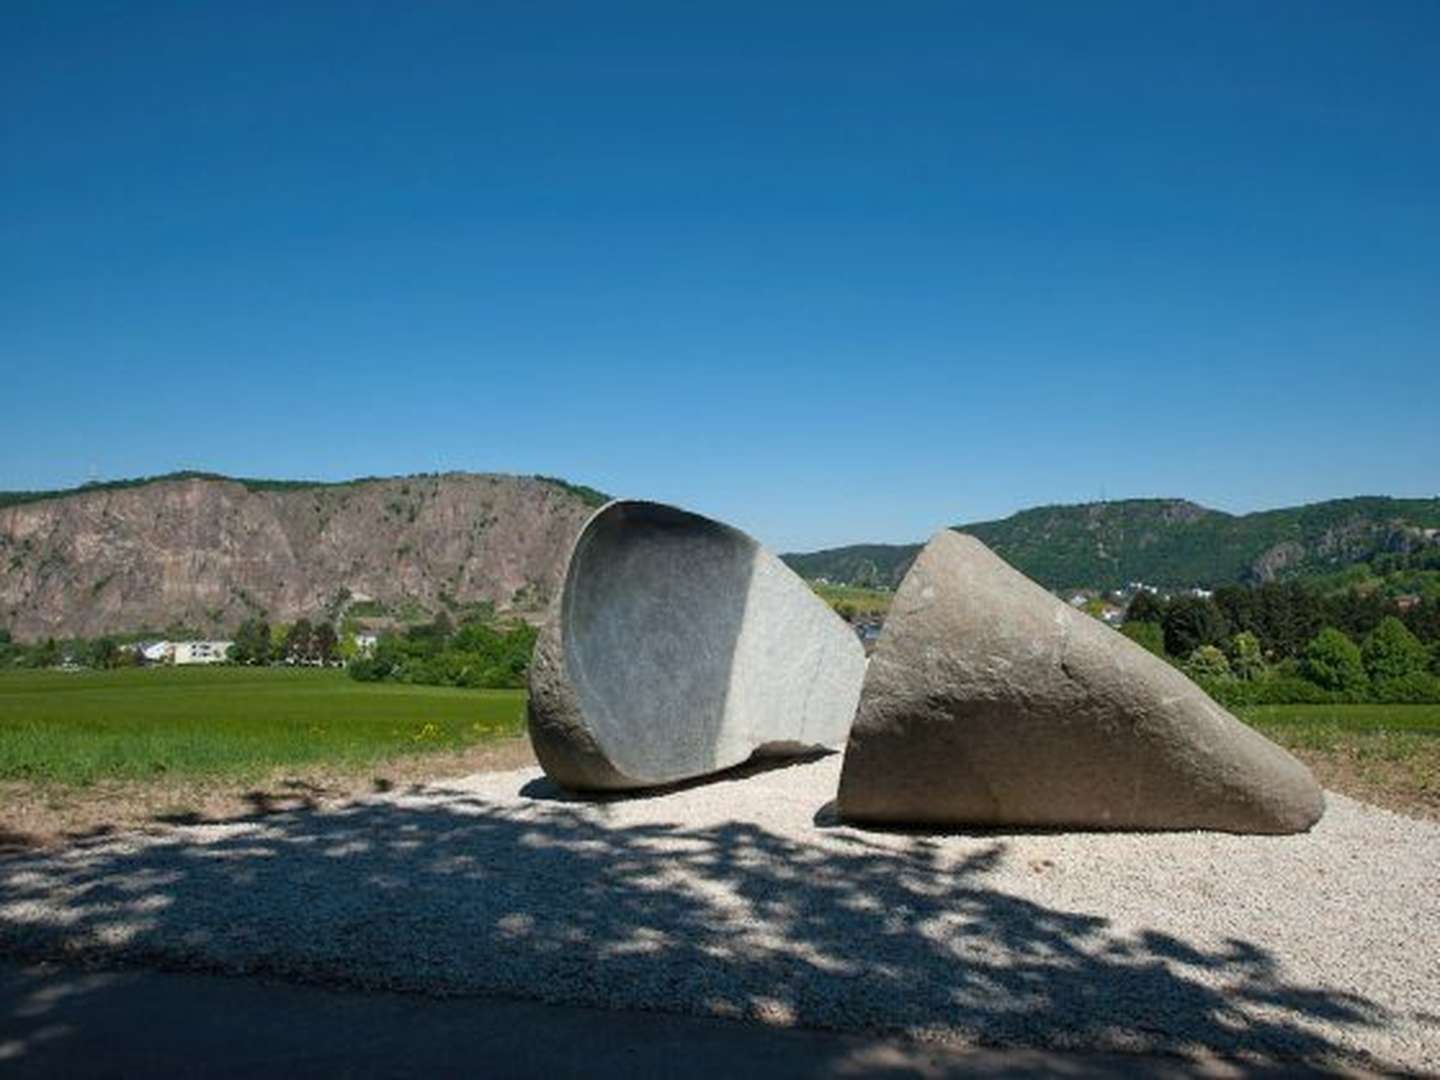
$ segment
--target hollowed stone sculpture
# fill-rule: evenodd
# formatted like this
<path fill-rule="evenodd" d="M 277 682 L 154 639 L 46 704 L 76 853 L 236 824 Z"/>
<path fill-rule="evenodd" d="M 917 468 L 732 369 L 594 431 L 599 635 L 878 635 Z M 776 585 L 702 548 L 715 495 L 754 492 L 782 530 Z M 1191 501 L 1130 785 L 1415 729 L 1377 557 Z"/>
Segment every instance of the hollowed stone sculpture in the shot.
<path fill-rule="evenodd" d="M 757 755 L 796 754 L 843 745 L 856 709 L 865 667 L 863 650 L 852 630 L 784 564 L 743 532 L 695 514 L 652 502 L 618 501 L 604 506 L 586 523 L 573 547 L 559 603 L 538 640 L 530 672 L 529 733 L 539 761 L 552 780 L 576 790 L 632 789 L 666 784 L 726 769 Z"/>
<path fill-rule="evenodd" d="M 1307 830 L 1323 814 L 1323 792 L 1303 764 L 1226 712 L 1180 672 L 1114 630 L 1056 598 L 1001 560 L 977 539 L 948 530 L 937 535 L 921 553 L 898 590 L 867 672 L 859 712 L 850 735 L 838 795 L 839 815 L 854 822 L 952 827 L 1069 827 L 1099 829 L 1207 829 L 1243 833 L 1289 833 Z"/>

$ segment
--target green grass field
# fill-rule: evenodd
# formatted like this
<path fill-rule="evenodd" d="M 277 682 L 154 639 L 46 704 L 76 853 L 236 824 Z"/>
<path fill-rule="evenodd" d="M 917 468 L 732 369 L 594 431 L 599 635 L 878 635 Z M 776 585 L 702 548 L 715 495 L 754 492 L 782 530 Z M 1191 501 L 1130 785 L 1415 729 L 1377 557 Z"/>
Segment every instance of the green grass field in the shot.
<path fill-rule="evenodd" d="M 826 584 L 809 582 L 813 591 L 834 608 L 838 604 L 846 604 L 859 616 L 883 615 L 889 610 L 894 593 L 855 586 Z"/>
<path fill-rule="evenodd" d="M 1307 746 L 1319 750 L 1331 749 L 1340 740 L 1367 736 L 1388 738 L 1402 745 L 1440 737 L 1440 705 L 1279 705 L 1251 707 L 1240 711 L 1240 715 L 1254 727 L 1291 745 Z"/>
<path fill-rule="evenodd" d="M 1241 717 L 1274 741 L 1302 756 L 1327 788 L 1400 812 L 1440 820 L 1440 705 L 1287 705 L 1251 707 L 1240 712 Z"/>
<path fill-rule="evenodd" d="M 75 788 L 107 781 L 137 781 L 158 789 L 152 781 L 258 776 L 278 768 L 363 767 L 430 751 L 457 750 L 523 732 L 525 695 L 522 691 L 479 691 L 352 681 L 340 672 L 309 669 L 159 668 L 105 672 L 0 672 L 0 781 Z M 1256 707 L 1241 711 L 1245 720 L 1276 741 L 1306 755 L 1327 782 L 1397 806 L 1440 807 L 1440 706 L 1293 706 Z"/>
<path fill-rule="evenodd" d="M 455 750 L 488 739 L 519 734 L 524 729 L 524 691 L 487 691 L 355 682 L 339 671 L 216 667 L 63 673 L 50 671 L 0 673 L 0 780 L 29 780 L 81 785 L 100 780 L 193 776 L 254 775 L 276 767 L 315 764 L 357 765 L 430 750 Z"/>

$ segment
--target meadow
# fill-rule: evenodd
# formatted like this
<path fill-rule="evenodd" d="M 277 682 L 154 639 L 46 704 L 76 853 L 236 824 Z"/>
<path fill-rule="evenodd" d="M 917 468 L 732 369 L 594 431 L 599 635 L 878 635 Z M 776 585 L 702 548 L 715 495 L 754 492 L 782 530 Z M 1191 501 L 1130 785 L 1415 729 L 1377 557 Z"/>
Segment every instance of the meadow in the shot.
<path fill-rule="evenodd" d="M 0 674 L 0 780 L 83 786 L 101 780 L 139 781 L 169 777 L 219 776 L 245 778 L 277 769 L 323 764 L 348 768 L 432 751 L 458 751 L 482 742 L 521 734 L 525 722 L 523 690 L 464 690 L 440 687 L 355 682 L 341 671 L 306 668 L 195 668 L 138 669 L 95 672 L 19 671 Z"/>
<path fill-rule="evenodd" d="M 84 672 L 18 671 L 0 673 L 0 800 L 9 816 L 0 826 L 0 847 L 168 820 L 223 819 L 246 813 L 307 807 L 440 777 L 524 767 L 534 763 L 524 733 L 525 694 L 518 690 L 484 690 L 355 681 L 336 669 L 199 667 Z M 1243 708 L 1242 718 L 1305 760 L 1328 788 L 1401 812 L 1440 819 L 1440 705 L 1291 705 Z"/>
<path fill-rule="evenodd" d="M 1237 710 L 1242 719 L 1304 760 L 1327 788 L 1410 815 L 1440 819 L 1440 705 L 1359 705 L 1292 705 L 1258 706 Z"/>
<path fill-rule="evenodd" d="M 857 586 L 822 583 L 811 581 L 810 586 L 815 593 L 843 615 L 851 617 L 883 617 L 893 601 L 894 592 Z"/>

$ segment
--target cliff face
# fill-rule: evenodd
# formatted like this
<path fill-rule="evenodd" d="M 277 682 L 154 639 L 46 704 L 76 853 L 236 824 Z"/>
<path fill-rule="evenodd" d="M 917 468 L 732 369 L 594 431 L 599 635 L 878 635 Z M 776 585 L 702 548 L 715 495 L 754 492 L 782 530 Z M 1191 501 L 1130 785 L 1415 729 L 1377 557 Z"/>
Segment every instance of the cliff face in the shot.
<path fill-rule="evenodd" d="M 592 508 L 580 495 L 543 479 L 491 475 L 451 474 L 269 490 L 230 480 L 199 478 L 165 480 L 119 489 L 83 491 L 0 508 L 0 623 L 20 639 L 83 636 L 179 623 L 207 632 L 226 632 L 253 614 L 283 621 L 341 610 L 347 599 L 370 599 L 393 612 L 432 613 L 484 600 L 499 610 L 536 611 L 557 591 L 568 547 Z"/>

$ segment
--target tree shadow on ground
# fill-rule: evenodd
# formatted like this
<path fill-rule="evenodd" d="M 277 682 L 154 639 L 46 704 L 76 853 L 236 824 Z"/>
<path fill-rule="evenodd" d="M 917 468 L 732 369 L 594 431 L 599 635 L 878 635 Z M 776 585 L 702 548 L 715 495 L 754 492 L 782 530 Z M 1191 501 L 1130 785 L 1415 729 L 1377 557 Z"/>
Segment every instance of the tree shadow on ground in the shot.
<path fill-rule="evenodd" d="M 12 829 L 4 826 L 0 826 L 0 856 L 20 852 L 28 851 L 40 847 L 42 843 L 42 838 L 26 832 Z"/>
<path fill-rule="evenodd" d="M 758 753 L 743 762 L 719 771 L 667 784 L 635 789 L 578 792 L 565 788 L 544 774 L 525 782 L 518 794 L 524 798 L 578 804 L 600 804 L 654 799 L 696 788 L 738 782 L 767 773 L 802 767 L 835 755 L 838 751 L 822 748 L 815 748 L 804 752 L 770 755 Z M 435 790 L 446 790 L 443 785 L 436 785 Z"/>
<path fill-rule="evenodd" d="M 1334 1033 L 1375 1031 L 1392 1020 L 1367 999 L 1288 983 L 1276 957 L 1259 944 L 1236 939 L 1210 949 L 1158 932 L 1119 934 L 1103 918 L 1050 908 L 985 884 L 1007 849 L 1001 838 L 978 841 L 962 852 L 921 838 L 898 850 L 860 834 L 830 833 L 824 846 L 774 833 L 753 823 L 608 825 L 610 807 L 550 801 L 489 802 L 454 791 L 354 805 L 318 813 L 283 813 L 207 830 L 177 830 L 160 837 L 124 837 L 63 851 L 16 855 L 0 861 L 0 952 L 17 959 L 64 958 L 240 973 L 441 995 L 489 993 L 622 1008 L 703 1013 L 810 1027 L 949 1034 L 981 1044 L 1266 1056 L 1322 1062 L 1358 1059 Z"/>

